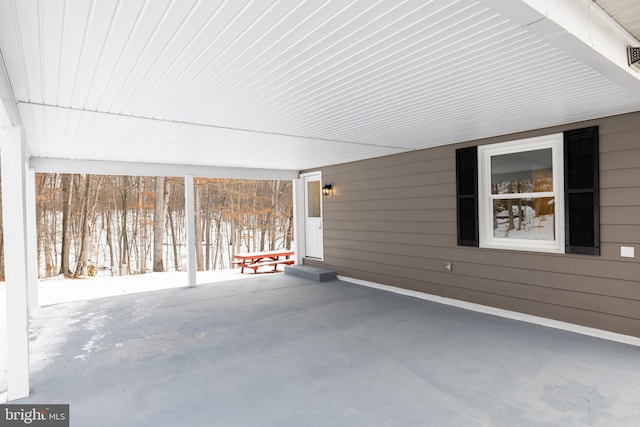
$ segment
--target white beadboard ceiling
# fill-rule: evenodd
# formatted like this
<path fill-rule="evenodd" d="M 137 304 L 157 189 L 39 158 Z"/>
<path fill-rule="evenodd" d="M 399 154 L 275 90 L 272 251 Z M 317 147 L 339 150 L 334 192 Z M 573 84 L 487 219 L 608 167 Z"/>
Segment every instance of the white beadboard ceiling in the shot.
<path fill-rule="evenodd" d="M 0 0 L 0 48 L 31 155 L 37 158 L 120 161 L 248 168 L 300 170 L 640 110 L 640 82 L 637 75 L 620 66 L 596 43 L 576 39 L 540 9 L 541 0 L 351 0 Z M 609 16 L 597 30 L 616 33 L 612 37 L 638 43 Z M 594 2 L 583 0 L 567 0 L 590 15 L 602 12 Z"/>

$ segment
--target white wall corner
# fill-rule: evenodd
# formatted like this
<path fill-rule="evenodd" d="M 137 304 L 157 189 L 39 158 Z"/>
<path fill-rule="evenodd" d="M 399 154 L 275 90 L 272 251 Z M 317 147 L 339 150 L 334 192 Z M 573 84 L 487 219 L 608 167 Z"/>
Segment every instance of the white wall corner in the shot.
<path fill-rule="evenodd" d="M 9 401 L 29 396 L 29 371 L 28 298 L 27 292 L 29 277 L 27 222 L 26 171 L 25 167 L 26 163 L 22 130 L 20 126 L 11 128 L 0 130 L 0 168 L 2 176 L 2 199 L 10 202 L 4 202 L 2 214 L 4 227 L 7 336 L 6 348 L 7 356 L 7 394 Z"/>

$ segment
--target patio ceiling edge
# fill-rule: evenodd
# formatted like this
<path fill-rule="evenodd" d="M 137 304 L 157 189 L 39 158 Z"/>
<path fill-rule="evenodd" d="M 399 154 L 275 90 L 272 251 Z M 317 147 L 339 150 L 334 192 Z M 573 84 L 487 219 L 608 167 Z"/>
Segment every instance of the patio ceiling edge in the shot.
<path fill-rule="evenodd" d="M 292 180 L 297 178 L 299 173 L 297 170 L 266 169 L 219 166 L 193 165 L 154 163 L 89 160 L 61 159 L 40 157 L 32 157 L 29 161 L 30 167 L 37 172 L 97 174 L 114 175 L 165 176 L 182 176 L 189 175 L 201 178 L 257 179 L 280 180 Z"/>

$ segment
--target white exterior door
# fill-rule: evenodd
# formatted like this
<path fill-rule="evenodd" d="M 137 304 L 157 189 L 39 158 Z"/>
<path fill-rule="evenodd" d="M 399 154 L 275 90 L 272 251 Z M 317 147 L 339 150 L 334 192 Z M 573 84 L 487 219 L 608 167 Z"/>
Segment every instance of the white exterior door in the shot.
<path fill-rule="evenodd" d="M 318 171 L 317 173 L 307 174 L 303 176 L 304 201 L 305 243 L 305 257 L 323 259 L 323 236 L 322 213 L 322 204 L 321 175 Z"/>

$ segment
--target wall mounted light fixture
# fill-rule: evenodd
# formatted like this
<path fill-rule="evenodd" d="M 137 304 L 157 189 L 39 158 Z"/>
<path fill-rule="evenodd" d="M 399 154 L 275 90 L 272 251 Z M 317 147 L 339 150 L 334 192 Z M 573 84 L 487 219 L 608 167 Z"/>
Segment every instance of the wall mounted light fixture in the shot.
<path fill-rule="evenodd" d="M 333 194 L 333 189 L 331 184 L 325 184 L 322 188 L 322 193 L 324 196 L 328 196 Z"/>

